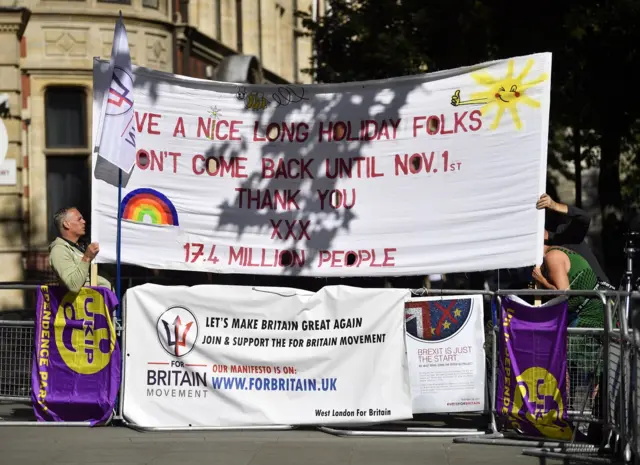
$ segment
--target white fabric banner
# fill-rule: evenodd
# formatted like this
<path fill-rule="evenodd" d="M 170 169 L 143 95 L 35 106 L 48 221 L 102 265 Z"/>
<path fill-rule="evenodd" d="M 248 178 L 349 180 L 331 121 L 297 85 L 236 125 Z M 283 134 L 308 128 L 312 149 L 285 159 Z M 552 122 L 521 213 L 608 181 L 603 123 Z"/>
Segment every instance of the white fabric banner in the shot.
<path fill-rule="evenodd" d="M 405 307 L 407 354 L 412 392 L 414 413 L 443 413 L 484 411 L 486 396 L 486 361 L 484 348 L 483 299 L 481 295 L 459 296 L 413 298 L 406 302 Z"/>
<path fill-rule="evenodd" d="M 403 310 L 410 291 L 398 289 L 362 289 L 344 286 L 329 286 L 314 294 L 296 289 L 206 285 L 190 287 L 147 284 L 127 290 L 125 297 L 126 346 L 123 413 L 127 420 L 141 426 L 158 427 L 338 424 L 372 423 L 412 418 L 411 395 L 405 353 Z"/>
<path fill-rule="evenodd" d="M 545 190 L 551 66 L 551 54 L 544 53 L 435 73 L 380 81 L 319 85 L 239 85 L 200 80 L 134 67 L 137 161 L 123 191 L 122 262 L 153 268 L 229 273 L 322 276 L 389 276 L 463 272 L 535 265 L 542 260 L 544 212 L 535 210 L 536 201 Z M 116 261 L 117 188 L 93 173 L 92 240 L 100 243 L 99 263 Z M 104 95 L 108 63 L 96 60 L 94 74 L 96 96 Z M 94 114 L 100 114 L 100 97 L 94 99 Z"/>

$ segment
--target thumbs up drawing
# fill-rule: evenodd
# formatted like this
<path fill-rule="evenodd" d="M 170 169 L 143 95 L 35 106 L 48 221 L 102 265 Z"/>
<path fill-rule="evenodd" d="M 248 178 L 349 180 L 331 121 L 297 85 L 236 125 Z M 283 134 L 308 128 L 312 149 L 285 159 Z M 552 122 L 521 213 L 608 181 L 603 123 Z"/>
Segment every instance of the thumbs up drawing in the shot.
<path fill-rule="evenodd" d="M 459 105 L 461 101 L 460 94 L 460 89 L 456 90 L 451 98 L 451 102 L 452 106 L 457 106 Z"/>

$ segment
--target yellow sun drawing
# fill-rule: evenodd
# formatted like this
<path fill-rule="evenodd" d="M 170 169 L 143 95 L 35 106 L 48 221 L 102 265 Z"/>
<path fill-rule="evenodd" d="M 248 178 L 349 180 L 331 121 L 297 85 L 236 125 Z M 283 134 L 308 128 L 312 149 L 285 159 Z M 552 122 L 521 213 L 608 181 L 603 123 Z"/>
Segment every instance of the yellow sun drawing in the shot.
<path fill-rule="evenodd" d="M 540 108 L 540 103 L 525 94 L 526 90 L 548 79 L 548 75 L 545 73 L 541 74 L 537 79 L 527 82 L 524 81 L 534 63 L 534 59 L 529 59 L 519 76 L 514 77 L 514 59 L 508 61 L 508 68 L 507 75 L 502 79 L 496 79 L 484 70 L 471 75 L 478 84 L 488 87 L 485 91 L 474 93 L 471 97 L 473 100 L 482 99 L 487 102 L 480 110 L 482 115 L 486 115 L 494 105 L 498 107 L 496 116 L 490 128 L 494 130 L 498 127 L 505 111 L 509 109 L 515 126 L 519 131 L 522 127 L 522 123 L 519 116 L 517 106 L 520 103 L 536 108 Z"/>

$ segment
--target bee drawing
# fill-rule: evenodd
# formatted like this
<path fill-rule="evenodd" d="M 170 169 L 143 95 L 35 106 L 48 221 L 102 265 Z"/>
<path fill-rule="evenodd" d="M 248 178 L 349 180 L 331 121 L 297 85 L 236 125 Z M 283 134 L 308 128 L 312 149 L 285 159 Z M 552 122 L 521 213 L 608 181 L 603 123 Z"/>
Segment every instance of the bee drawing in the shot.
<path fill-rule="evenodd" d="M 260 111 L 265 109 L 269 103 L 262 93 L 252 92 L 246 97 L 245 104 L 246 109 L 256 111 Z"/>

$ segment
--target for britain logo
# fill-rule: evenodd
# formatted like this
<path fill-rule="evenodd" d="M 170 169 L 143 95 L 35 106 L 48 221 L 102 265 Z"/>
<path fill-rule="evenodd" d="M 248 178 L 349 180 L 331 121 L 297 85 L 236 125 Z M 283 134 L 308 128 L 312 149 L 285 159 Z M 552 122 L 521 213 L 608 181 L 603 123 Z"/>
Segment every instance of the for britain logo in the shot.
<path fill-rule="evenodd" d="M 193 314 L 186 307 L 176 306 L 168 309 L 160 316 L 157 322 L 157 332 L 160 343 L 166 352 L 170 355 L 176 357 L 182 357 L 188 354 L 193 348 L 197 340 L 199 330 L 197 321 Z"/>
<path fill-rule="evenodd" d="M 108 92 L 109 93 L 107 103 L 106 114 L 112 116 L 117 116 L 122 115 L 130 111 L 134 105 L 132 92 L 133 86 L 133 80 L 131 75 L 126 71 L 119 67 L 114 67 L 112 80 Z"/>

